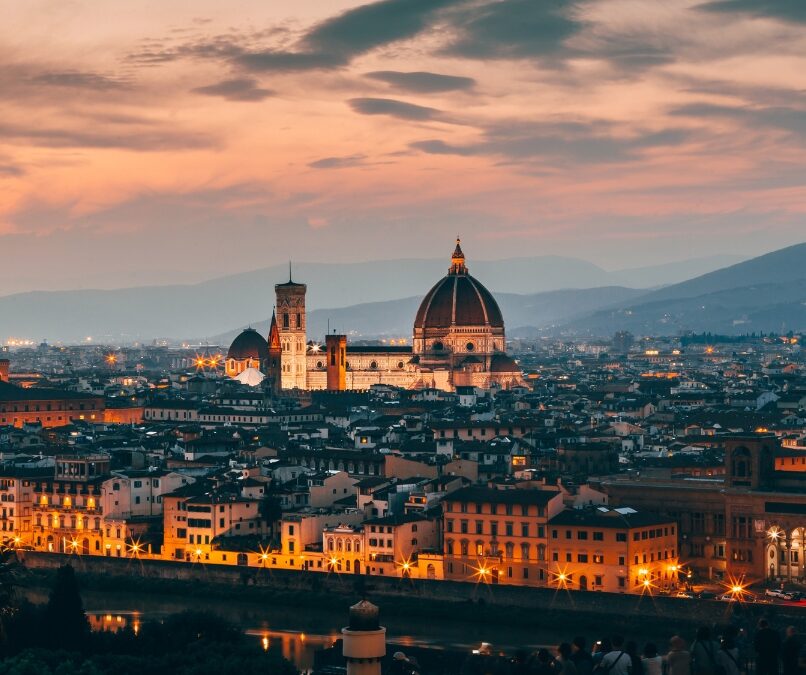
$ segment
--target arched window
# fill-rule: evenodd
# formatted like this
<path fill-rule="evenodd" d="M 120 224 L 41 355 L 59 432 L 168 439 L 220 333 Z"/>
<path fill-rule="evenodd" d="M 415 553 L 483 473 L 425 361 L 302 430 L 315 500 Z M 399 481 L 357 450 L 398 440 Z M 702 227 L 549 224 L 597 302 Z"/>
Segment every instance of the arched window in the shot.
<path fill-rule="evenodd" d="M 537 549 L 538 556 L 538 560 L 542 561 L 545 560 L 545 556 L 546 548 L 545 544 L 538 544 Z"/>
<path fill-rule="evenodd" d="M 446 540 L 446 553 L 449 555 L 454 555 L 454 544 L 453 540 Z"/>
<path fill-rule="evenodd" d="M 511 542 L 506 542 L 505 545 L 505 557 L 508 559 L 512 559 L 514 556 L 514 544 Z"/>
<path fill-rule="evenodd" d="M 360 553 L 361 549 L 361 543 L 358 541 L 356 541 L 355 544 L 355 551 L 356 553 Z"/>
<path fill-rule="evenodd" d="M 749 451 L 745 448 L 741 447 L 735 450 L 732 454 L 732 476 L 735 478 L 750 478 L 752 474 L 751 456 Z"/>
<path fill-rule="evenodd" d="M 351 540 L 348 539 L 346 542 L 346 550 L 347 552 L 351 552 L 352 547 L 352 543 Z"/>
<path fill-rule="evenodd" d="M 440 341 L 435 341 L 432 345 L 432 349 L 436 351 L 440 351 L 444 349 L 444 344 Z"/>
<path fill-rule="evenodd" d="M 341 538 L 340 537 L 337 541 L 337 551 L 341 552 L 343 547 L 343 543 Z"/>
<path fill-rule="evenodd" d="M 462 540 L 460 545 L 461 555 L 464 556 L 468 556 L 469 552 L 469 542 L 466 540 Z"/>
<path fill-rule="evenodd" d="M 416 532 L 418 531 L 417 526 L 418 525 L 414 524 L 412 526 L 412 532 Z"/>
<path fill-rule="evenodd" d="M 524 544 L 521 544 L 521 558 L 524 560 L 528 560 L 530 557 L 530 544 L 526 543 L 522 543 Z"/>
<path fill-rule="evenodd" d="M 334 541 L 332 537 L 330 538 L 328 538 L 328 551 L 331 551 L 331 553 L 334 549 Z"/>

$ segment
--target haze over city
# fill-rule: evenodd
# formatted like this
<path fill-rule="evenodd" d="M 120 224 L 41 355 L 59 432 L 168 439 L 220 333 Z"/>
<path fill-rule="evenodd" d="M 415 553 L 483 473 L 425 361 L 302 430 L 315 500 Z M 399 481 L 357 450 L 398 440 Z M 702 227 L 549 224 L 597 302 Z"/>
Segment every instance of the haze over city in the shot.
<path fill-rule="evenodd" d="M 3 2 L 0 39 L 0 295 L 39 289 L 109 288 L 199 281 L 287 261 L 336 262 L 441 257 L 444 244 L 459 233 L 476 260 L 552 254 L 579 257 L 612 271 L 719 254 L 745 258 L 800 242 L 804 235 L 804 143 L 806 139 L 806 10 L 801 2 L 737 0 L 595 0 L 580 2 L 421 0 L 258 2 L 125 2 L 35 0 L 23 3 Z"/>

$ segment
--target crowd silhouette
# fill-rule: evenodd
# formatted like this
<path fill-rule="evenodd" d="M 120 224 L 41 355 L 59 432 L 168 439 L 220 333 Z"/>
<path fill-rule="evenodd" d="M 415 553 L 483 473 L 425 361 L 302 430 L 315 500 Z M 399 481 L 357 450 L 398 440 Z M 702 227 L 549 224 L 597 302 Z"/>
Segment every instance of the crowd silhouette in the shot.
<path fill-rule="evenodd" d="M 461 669 L 461 675 L 806 675 L 806 653 L 803 649 L 804 643 L 794 626 L 788 626 L 782 634 L 765 619 L 761 619 L 752 631 L 730 625 L 717 632 L 706 626 L 698 628 L 689 641 L 683 636 L 673 635 L 665 646 L 648 641 L 641 649 L 636 641 L 616 635 L 589 643 L 584 636 L 574 637 L 572 641 L 559 644 L 555 649 L 542 648 L 532 653 L 520 651 L 513 656 L 498 653 L 486 643 L 467 658 Z"/>

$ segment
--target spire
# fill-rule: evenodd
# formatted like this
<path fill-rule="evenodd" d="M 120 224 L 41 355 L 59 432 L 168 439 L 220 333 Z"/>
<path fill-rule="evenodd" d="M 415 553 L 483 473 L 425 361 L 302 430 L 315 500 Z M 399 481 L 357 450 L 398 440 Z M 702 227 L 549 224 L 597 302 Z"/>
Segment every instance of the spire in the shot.
<path fill-rule="evenodd" d="M 272 316 L 270 325 L 268 341 L 270 349 L 277 349 L 279 350 L 281 346 L 280 342 L 279 331 L 276 320 L 275 310 L 273 309 Z"/>
<path fill-rule="evenodd" d="M 292 278 L 292 263 L 290 259 L 289 260 L 289 279 L 288 283 L 290 284 L 293 283 Z"/>
<path fill-rule="evenodd" d="M 460 238 L 457 236 L 456 244 L 451 261 L 451 266 L 449 270 L 449 274 L 459 275 L 460 274 L 467 274 L 467 268 L 465 264 L 465 257 L 460 244 Z"/>

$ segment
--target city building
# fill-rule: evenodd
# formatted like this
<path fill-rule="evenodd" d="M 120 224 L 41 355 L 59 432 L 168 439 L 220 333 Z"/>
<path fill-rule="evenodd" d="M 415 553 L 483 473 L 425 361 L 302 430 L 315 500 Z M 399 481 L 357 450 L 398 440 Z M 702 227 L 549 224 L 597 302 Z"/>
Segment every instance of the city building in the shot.
<path fill-rule="evenodd" d="M 506 389 L 523 384 L 520 367 L 506 352 L 504 320 L 499 307 L 491 293 L 468 272 L 458 238 L 447 276 L 436 283 L 423 299 L 414 319 L 412 346 L 364 346 L 348 344 L 345 335 L 326 335 L 323 342 L 309 341 L 306 329 L 306 285 L 291 280 L 275 286 L 277 335 L 280 345 L 280 378 L 282 389 L 366 390 L 374 385 L 388 385 L 410 389 L 434 388 L 453 391 L 458 387 L 469 387 Z M 235 378 L 248 368 L 265 368 L 269 357 L 268 342 L 248 328 L 232 343 L 226 359 L 226 374 Z M 272 334 L 276 323 L 272 318 Z"/>

